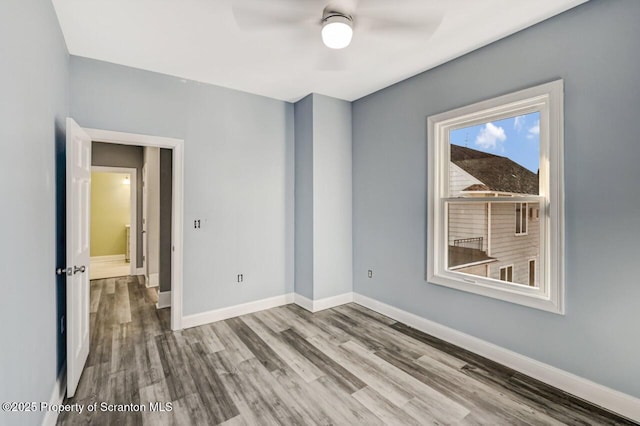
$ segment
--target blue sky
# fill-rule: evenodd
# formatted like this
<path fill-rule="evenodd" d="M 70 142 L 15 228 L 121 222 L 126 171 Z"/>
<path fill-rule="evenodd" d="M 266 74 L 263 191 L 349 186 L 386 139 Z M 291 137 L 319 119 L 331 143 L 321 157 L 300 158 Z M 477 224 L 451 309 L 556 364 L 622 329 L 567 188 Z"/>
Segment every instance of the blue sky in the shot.
<path fill-rule="evenodd" d="M 535 173 L 539 170 L 539 112 L 529 114 L 451 131 L 450 136 L 450 143 L 509 158 Z"/>

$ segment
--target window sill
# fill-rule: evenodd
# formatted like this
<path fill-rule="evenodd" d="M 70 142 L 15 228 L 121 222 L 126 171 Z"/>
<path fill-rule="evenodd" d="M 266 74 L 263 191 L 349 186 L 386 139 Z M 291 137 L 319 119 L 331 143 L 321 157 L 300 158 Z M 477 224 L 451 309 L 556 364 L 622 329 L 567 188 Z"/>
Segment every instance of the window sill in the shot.
<path fill-rule="evenodd" d="M 545 294 L 538 289 L 529 287 L 524 285 L 504 283 L 504 285 L 485 283 L 480 280 L 476 280 L 477 276 L 469 275 L 469 281 L 465 280 L 462 276 L 458 277 L 445 276 L 441 275 L 430 275 L 427 280 L 427 284 L 437 285 L 496 299 L 524 306 L 549 312 L 560 315 L 564 315 L 564 307 L 563 300 L 560 294 L 553 295 Z"/>

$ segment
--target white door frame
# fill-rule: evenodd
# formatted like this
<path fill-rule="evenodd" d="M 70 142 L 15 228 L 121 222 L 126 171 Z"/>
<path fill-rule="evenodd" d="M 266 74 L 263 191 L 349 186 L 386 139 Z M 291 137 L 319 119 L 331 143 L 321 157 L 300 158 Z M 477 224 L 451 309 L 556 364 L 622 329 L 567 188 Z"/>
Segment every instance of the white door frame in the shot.
<path fill-rule="evenodd" d="M 183 271 L 183 201 L 184 179 L 184 140 L 171 138 L 87 128 L 83 129 L 91 137 L 92 141 L 137 146 L 148 146 L 171 149 L 173 162 L 172 179 L 173 194 L 172 199 L 172 271 L 171 294 L 171 330 L 182 330 L 182 321 Z"/>
<path fill-rule="evenodd" d="M 103 166 L 92 166 L 92 172 L 128 174 L 130 177 L 130 237 L 129 246 L 131 259 L 130 264 L 131 275 L 136 275 L 137 271 L 137 175 L 137 170 L 134 168 L 119 167 Z"/>
<path fill-rule="evenodd" d="M 142 252 L 143 256 L 141 268 L 142 272 L 145 277 L 145 284 L 148 288 L 150 283 L 149 276 L 149 269 L 148 265 L 149 259 L 148 250 L 149 252 L 148 239 L 148 170 L 146 159 L 146 154 L 142 169 L 142 213 L 141 211 L 142 218 L 142 244 L 143 248 Z"/>

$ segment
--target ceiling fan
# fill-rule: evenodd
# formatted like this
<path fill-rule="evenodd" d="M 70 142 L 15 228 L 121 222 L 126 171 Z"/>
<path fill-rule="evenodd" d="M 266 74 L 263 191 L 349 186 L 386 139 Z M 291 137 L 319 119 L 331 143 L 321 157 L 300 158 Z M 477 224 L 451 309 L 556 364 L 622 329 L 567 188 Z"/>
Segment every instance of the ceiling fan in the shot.
<path fill-rule="evenodd" d="M 386 0 L 233 0 L 232 11 L 238 27 L 243 31 L 294 31 L 298 33 L 292 42 L 307 43 L 311 36 L 315 40 L 321 39 L 326 47 L 333 49 L 344 49 L 351 44 L 352 38 L 372 43 L 381 38 L 392 39 L 399 44 L 417 37 L 426 39 L 437 29 L 442 20 L 442 13 L 436 9 L 425 7 L 425 0 L 406 0 L 394 2 Z"/>

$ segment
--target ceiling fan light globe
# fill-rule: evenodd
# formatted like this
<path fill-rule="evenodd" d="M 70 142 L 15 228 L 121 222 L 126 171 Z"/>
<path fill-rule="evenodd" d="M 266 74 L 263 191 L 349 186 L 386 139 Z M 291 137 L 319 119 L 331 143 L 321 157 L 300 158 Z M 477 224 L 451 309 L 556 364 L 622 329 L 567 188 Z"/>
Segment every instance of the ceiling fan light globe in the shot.
<path fill-rule="evenodd" d="M 350 43 L 353 35 L 353 31 L 350 19 L 344 16 L 330 16 L 323 22 L 322 35 L 323 44 L 332 49 L 341 49 L 347 47 Z"/>

